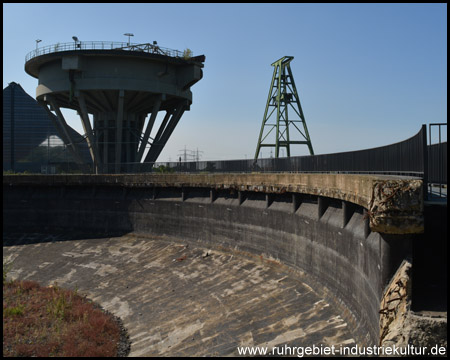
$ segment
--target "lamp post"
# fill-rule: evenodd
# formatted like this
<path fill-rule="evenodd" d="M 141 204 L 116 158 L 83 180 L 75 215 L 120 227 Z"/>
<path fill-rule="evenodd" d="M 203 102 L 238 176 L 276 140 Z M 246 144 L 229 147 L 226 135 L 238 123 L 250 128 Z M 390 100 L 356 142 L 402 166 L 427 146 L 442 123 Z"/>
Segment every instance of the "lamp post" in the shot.
<path fill-rule="evenodd" d="M 38 39 L 34 40 L 36 41 L 36 52 L 38 49 L 38 43 L 42 41 L 43 40 Z"/>
<path fill-rule="evenodd" d="M 77 43 L 79 42 L 79 40 L 76 36 L 72 36 L 73 41 L 74 39 L 75 45 L 75 50 L 77 47 L 81 47 L 76 45 L 78 44 Z"/>
<path fill-rule="evenodd" d="M 123 35 L 128 36 L 128 41 L 127 46 L 130 46 L 130 37 L 135 35 L 131 33 L 126 33 Z"/>

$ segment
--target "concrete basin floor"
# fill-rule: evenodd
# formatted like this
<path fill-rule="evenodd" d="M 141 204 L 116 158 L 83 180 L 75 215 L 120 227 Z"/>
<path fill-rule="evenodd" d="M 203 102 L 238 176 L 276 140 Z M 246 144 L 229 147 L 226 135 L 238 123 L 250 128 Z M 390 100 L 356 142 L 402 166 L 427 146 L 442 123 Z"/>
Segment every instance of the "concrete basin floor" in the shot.
<path fill-rule="evenodd" d="M 130 356 L 203 356 L 238 355 L 238 347 L 244 346 L 275 347 L 290 347 L 355 345 L 354 335 L 342 316 L 342 310 L 331 300 L 324 298 L 322 289 L 307 283 L 306 275 L 264 258 L 229 249 L 216 248 L 211 250 L 177 239 L 135 234 L 127 234 L 120 237 L 69 239 L 63 235 L 23 234 L 4 234 L 3 261 L 13 261 L 8 277 L 15 279 L 36 280 L 43 285 L 50 285 L 57 281 L 59 286 L 74 289 L 100 304 L 107 310 L 120 317 L 128 331 L 132 343 Z"/>

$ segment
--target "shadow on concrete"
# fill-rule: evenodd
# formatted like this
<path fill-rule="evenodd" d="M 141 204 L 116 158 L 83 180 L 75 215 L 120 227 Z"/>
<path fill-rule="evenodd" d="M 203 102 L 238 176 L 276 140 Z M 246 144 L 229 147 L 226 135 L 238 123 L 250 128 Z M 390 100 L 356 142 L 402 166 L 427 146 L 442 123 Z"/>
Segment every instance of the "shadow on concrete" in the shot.
<path fill-rule="evenodd" d="M 105 238 L 120 237 L 130 233 L 127 231 L 96 232 L 94 231 L 67 231 L 67 229 L 58 228 L 54 228 L 50 231 L 42 231 L 42 229 L 32 228 L 27 228 L 26 231 L 21 232 L 17 229 L 3 229 L 3 247 L 14 246 L 27 245 L 41 243 L 81 240 L 101 239 Z"/>
<path fill-rule="evenodd" d="M 448 306 L 447 302 L 448 274 L 447 260 L 448 248 L 447 244 L 448 240 L 447 233 L 447 205 L 435 204 L 428 203 L 425 207 L 425 235 L 414 240 L 413 247 L 414 264 L 413 271 L 413 292 L 412 310 L 417 312 L 424 311 L 431 311 L 446 312 Z"/>

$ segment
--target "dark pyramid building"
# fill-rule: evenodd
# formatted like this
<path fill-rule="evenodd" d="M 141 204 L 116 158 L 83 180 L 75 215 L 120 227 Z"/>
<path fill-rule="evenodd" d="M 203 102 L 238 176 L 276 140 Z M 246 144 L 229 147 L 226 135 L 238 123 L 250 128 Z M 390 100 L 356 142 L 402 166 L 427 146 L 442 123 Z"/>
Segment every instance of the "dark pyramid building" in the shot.
<path fill-rule="evenodd" d="M 17 172 L 27 171 L 34 172 L 55 172 L 81 170 L 87 171 L 86 166 L 82 167 L 72 153 L 64 134 L 60 134 L 55 126 L 57 116 L 48 114 L 44 108 L 38 104 L 36 100 L 26 93 L 19 84 L 12 82 L 3 90 L 3 171 L 10 170 Z M 78 148 L 83 161 L 87 165 L 92 163 L 85 138 L 69 126 L 69 134 Z"/>

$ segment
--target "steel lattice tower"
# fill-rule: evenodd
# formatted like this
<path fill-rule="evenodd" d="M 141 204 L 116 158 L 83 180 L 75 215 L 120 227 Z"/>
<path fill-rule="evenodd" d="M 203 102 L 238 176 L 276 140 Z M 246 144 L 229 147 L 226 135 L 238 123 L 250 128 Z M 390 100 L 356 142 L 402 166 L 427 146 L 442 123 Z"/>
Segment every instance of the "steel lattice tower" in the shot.
<path fill-rule="evenodd" d="M 274 68 L 272 80 L 261 129 L 257 145 L 255 156 L 255 162 L 260 154 L 261 147 L 275 147 L 275 158 L 279 158 L 279 152 L 281 147 L 286 147 L 287 157 L 290 157 L 290 145 L 307 145 L 309 149 L 310 155 L 314 155 L 313 148 L 302 109 L 290 66 L 290 62 L 295 58 L 291 56 L 285 56 L 271 64 Z M 265 142 L 268 136 L 272 133 L 275 128 L 275 142 Z M 269 120 L 276 111 L 276 123 L 270 123 Z M 287 111 L 290 107 L 293 111 Z M 300 140 L 296 137 L 300 134 Z"/>

